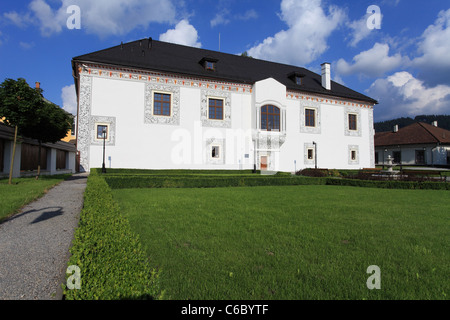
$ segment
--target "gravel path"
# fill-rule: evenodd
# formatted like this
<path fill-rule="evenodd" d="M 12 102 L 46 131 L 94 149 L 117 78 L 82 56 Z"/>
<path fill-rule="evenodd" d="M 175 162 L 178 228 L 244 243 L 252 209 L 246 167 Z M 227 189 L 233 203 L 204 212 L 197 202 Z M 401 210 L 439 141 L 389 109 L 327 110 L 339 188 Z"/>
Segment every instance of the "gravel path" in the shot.
<path fill-rule="evenodd" d="M 62 289 L 60 285 L 64 282 L 69 252 L 75 229 L 78 225 L 79 217 L 83 204 L 83 194 L 86 186 L 87 174 L 75 174 L 68 180 L 64 181 L 50 190 L 46 195 L 23 208 L 21 212 L 15 215 L 0 225 L 0 300 L 62 300 Z"/>

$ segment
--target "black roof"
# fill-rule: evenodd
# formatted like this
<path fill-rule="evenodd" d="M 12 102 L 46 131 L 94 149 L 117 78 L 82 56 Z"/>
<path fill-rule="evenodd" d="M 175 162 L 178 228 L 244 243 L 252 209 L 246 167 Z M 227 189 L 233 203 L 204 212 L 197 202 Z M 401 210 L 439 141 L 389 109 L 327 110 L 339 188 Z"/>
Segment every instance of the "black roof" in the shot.
<path fill-rule="evenodd" d="M 331 90 L 323 89 L 321 82 L 321 76 L 304 68 L 261 60 L 248 57 L 186 46 L 159 41 L 149 38 L 131 42 L 73 58 L 73 62 L 100 63 L 120 67 L 136 68 L 169 73 L 173 73 L 225 81 L 229 81 L 253 85 L 256 82 L 271 77 L 284 85 L 290 90 L 340 97 L 377 104 L 377 101 L 371 98 L 332 81 Z M 215 62 L 215 71 L 207 70 L 201 65 L 204 60 Z M 302 85 L 297 85 L 292 75 L 302 75 Z"/>

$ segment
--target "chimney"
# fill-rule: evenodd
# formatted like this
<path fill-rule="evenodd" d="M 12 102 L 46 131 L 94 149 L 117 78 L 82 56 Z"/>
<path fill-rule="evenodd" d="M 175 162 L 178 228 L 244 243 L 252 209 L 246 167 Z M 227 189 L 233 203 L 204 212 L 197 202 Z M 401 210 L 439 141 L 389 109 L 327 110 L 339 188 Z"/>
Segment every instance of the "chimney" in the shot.
<path fill-rule="evenodd" d="M 393 131 L 394 133 L 398 132 L 399 128 L 399 126 L 398 125 L 394 125 Z"/>
<path fill-rule="evenodd" d="M 432 124 L 433 126 L 438 127 L 438 121 L 433 121 Z"/>
<path fill-rule="evenodd" d="M 152 37 L 149 37 L 148 40 L 148 49 L 152 49 L 152 44 L 153 40 L 152 42 Z"/>
<path fill-rule="evenodd" d="M 331 90 L 331 80 L 330 67 L 330 63 L 324 63 L 321 65 L 322 85 L 323 87 L 328 90 Z"/>
<path fill-rule="evenodd" d="M 35 87 L 36 89 L 40 89 L 40 82 L 35 82 Z"/>

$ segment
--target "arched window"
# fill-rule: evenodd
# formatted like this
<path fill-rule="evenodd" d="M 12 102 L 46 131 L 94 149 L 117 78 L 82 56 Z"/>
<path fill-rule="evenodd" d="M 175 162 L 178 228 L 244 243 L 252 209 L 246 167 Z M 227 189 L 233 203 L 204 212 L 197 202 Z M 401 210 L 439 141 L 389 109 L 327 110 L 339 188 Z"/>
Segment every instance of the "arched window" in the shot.
<path fill-rule="evenodd" d="M 278 107 L 271 105 L 265 105 L 261 107 L 261 130 L 274 131 L 280 131 L 280 110 Z"/>

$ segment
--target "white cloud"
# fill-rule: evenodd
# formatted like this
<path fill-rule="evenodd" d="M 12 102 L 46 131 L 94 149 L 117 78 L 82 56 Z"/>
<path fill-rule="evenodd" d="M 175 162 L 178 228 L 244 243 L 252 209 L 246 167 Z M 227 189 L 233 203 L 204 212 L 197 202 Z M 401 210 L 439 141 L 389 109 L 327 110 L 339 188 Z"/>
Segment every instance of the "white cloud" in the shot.
<path fill-rule="evenodd" d="M 253 9 L 248 10 L 243 13 L 239 13 L 235 14 L 234 13 L 232 17 L 230 17 L 230 10 L 228 9 L 223 9 L 221 12 L 217 13 L 213 19 L 210 22 L 211 27 L 215 27 L 219 25 L 225 25 L 229 24 L 232 20 L 232 19 L 244 21 L 248 21 L 249 20 L 258 18 L 258 16 L 257 12 Z"/>
<path fill-rule="evenodd" d="M 20 47 L 24 49 L 24 50 L 28 50 L 34 47 L 35 45 L 35 43 L 33 42 L 21 42 L 23 41 L 19 42 Z"/>
<path fill-rule="evenodd" d="M 71 85 L 63 87 L 61 91 L 61 95 L 63 107 L 64 110 L 74 115 L 78 114 L 77 113 L 77 98 L 74 84 Z"/>
<path fill-rule="evenodd" d="M 249 55 L 258 58 L 285 63 L 300 65 L 304 65 L 309 63 L 315 59 L 328 49 L 327 40 L 331 33 L 341 25 L 346 18 L 344 11 L 335 6 L 328 7 L 328 14 L 323 10 L 321 0 L 283 0 L 281 4 L 281 11 L 280 18 L 287 24 L 288 28 L 277 33 L 272 37 L 268 37 L 261 43 L 247 50 Z"/>
<path fill-rule="evenodd" d="M 65 22 L 64 16 L 61 9 L 54 13 L 51 7 L 43 0 L 34 0 L 30 3 L 29 7 L 38 21 L 40 28 L 41 34 L 45 36 L 49 36 L 54 33 L 58 33 L 62 31 L 63 22 Z"/>
<path fill-rule="evenodd" d="M 398 72 L 386 78 L 376 80 L 367 91 L 370 96 L 379 101 L 379 105 L 375 106 L 374 110 L 376 121 L 387 120 L 402 116 L 409 116 L 413 117 L 422 114 L 450 114 L 450 86 L 446 85 L 439 85 L 432 87 L 426 87 L 423 81 L 417 79 L 409 73 L 404 72 Z"/>
<path fill-rule="evenodd" d="M 376 32 L 376 29 L 369 29 L 367 26 L 367 21 L 372 14 L 367 12 L 365 16 L 364 16 L 359 20 L 352 21 L 347 23 L 347 27 L 348 27 L 353 31 L 350 35 L 351 40 L 350 41 L 350 46 L 355 47 L 359 44 L 358 43 L 372 34 Z M 381 24 L 382 22 L 383 16 L 381 13 Z"/>
<path fill-rule="evenodd" d="M 214 27 L 220 25 L 225 25 L 229 23 L 230 23 L 230 18 L 229 20 L 226 16 L 230 15 L 229 14 L 229 10 L 227 9 L 225 9 L 223 10 L 215 15 L 215 16 L 210 22 L 211 27 Z"/>
<path fill-rule="evenodd" d="M 238 14 L 235 16 L 238 20 L 242 20 L 245 21 L 258 18 L 258 13 L 253 9 L 249 9 L 251 10 L 247 10 L 244 14 Z"/>
<path fill-rule="evenodd" d="M 159 23 L 174 22 L 175 16 L 175 8 L 171 0 L 160 1 L 158 0 L 117 0 L 113 1 L 109 0 L 77 0 L 75 4 L 80 7 L 81 19 L 81 29 L 90 34 L 95 34 L 102 37 L 110 35 L 123 35 L 137 28 L 146 28 L 149 24 L 154 22 Z M 74 4 L 74 0 L 62 0 L 62 4 L 60 8 L 54 9 L 44 0 L 33 0 L 30 4 L 31 15 L 37 25 L 38 24 L 42 35 L 47 36 L 60 32 L 67 27 L 67 20 L 72 14 L 67 12 L 67 7 Z"/>
<path fill-rule="evenodd" d="M 352 60 L 353 64 L 349 63 L 343 59 L 339 59 L 336 65 L 336 72 L 340 75 L 358 74 L 370 77 L 379 77 L 392 70 L 401 66 L 407 65 L 409 61 L 408 57 L 403 57 L 398 53 L 392 56 L 389 56 L 389 44 L 384 44 L 376 43 L 372 48 L 357 55 Z"/>
<path fill-rule="evenodd" d="M 14 11 L 10 12 L 8 12 L 3 14 L 4 18 L 10 23 L 14 24 L 18 27 L 23 28 L 27 26 L 32 20 L 29 13 L 24 14 L 20 14 Z"/>
<path fill-rule="evenodd" d="M 184 19 L 177 24 L 174 29 L 169 29 L 167 32 L 160 35 L 159 40 L 193 47 L 201 48 L 201 44 L 202 43 L 198 42 L 199 38 L 197 30 L 186 20 Z"/>
<path fill-rule="evenodd" d="M 443 83 L 450 84 L 450 77 L 448 76 L 450 72 L 450 8 L 446 11 L 441 11 L 438 16 L 437 20 L 425 30 L 418 45 L 418 51 L 421 55 L 413 60 L 413 65 L 421 69 L 420 77 L 424 79 L 429 83 L 434 84 Z"/>

